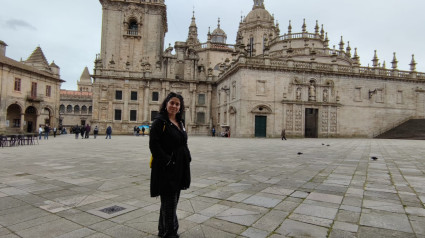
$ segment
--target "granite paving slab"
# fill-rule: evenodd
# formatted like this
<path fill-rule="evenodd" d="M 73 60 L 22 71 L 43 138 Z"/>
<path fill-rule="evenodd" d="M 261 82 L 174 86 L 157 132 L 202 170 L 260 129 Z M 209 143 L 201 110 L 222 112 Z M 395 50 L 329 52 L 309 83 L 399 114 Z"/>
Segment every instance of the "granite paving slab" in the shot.
<path fill-rule="evenodd" d="M 182 192 L 177 211 L 182 238 L 216 237 L 264 237 L 271 238 L 294 237 L 415 237 L 424 238 L 425 216 L 425 162 L 423 141 L 325 138 L 315 139 L 288 139 L 220 138 L 190 136 L 188 144 L 192 155 L 192 183 L 190 188 Z M 0 238 L 29 237 L 86 237 L 93 238 L 116 237 L 156 237 L 160 200 L 149 196 L 150 170 L 147 165 L 150 154 L 148 147 L 149 137 L 115 136 L 110 140 L 75 140 L 73 135 L 62 135 L 47 141 L 41 140 L 38 146 L 22 146 L 14 148 L 2 148 L 0 155 Z M 119 209 L 110 216 L 97 216 L 92 212 L 115 205 L 129 206 L 124 211 Z M 379 155 L 379 161 L 370 160 L 370 155 Z M 321 143 L 331 144 L 324 148 Z M 303 155 L 296 154 L 303 150 Z"/>
<path fill-rule="evenodd" d="M 318 237 L 323 238 L 327 237 L 328 229 L 323 227 L 318 226 L 305 223 L 291 220 L 290 219 L 286 219 L 276 231 L 278 233 L 285 236 L 292 237 Z"/>
<path fill-rule="evenodd" d="M 408 217 L 404 214 L 393 213 L 382 211 L 371 211 L 366 213 L 362 213 L 360 219 L 360 225 L 368 226 L 371 227 L 382 228 L 386 229 L 399 231 L 403 232 L 414 233 L 409 222 Z"/>

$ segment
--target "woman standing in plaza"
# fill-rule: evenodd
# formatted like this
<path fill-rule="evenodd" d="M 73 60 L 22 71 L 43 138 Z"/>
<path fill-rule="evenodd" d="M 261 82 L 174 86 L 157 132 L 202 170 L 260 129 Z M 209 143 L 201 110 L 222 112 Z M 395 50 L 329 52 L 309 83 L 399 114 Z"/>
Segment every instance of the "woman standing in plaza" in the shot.
<path fill-rule="evenodd" d="M 187 135 L 182 118 L 182 114 L 184 111 L 184 104 L 183 97 L 175 93 L 171 93 L 164 99 L 158 115 L 153 122 L 150 134 L 149 146 L 153 157 L 152 164 L 150 189 L 151 197 L 155 197 L 160 196 L 161 203 L 158 227 L 160 237 L 179 237 L 178 232 L 179 225 L 176 212 L 181 190 L 188 189 L 191 181 L 190 170 L 191 155 L 187 145 Z"/>

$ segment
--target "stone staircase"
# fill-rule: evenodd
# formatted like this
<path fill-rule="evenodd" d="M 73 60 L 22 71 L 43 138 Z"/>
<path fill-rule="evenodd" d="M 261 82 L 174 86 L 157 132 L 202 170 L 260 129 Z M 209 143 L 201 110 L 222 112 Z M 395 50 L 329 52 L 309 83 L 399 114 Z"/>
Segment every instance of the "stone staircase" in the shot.
<path fill-rule="evenodd" d="M 425 119 L 411 119 L 407 121 L 381 134 L 375 137 L 375 138 L 386 139 L 410 139 L 425 140 Z"/>

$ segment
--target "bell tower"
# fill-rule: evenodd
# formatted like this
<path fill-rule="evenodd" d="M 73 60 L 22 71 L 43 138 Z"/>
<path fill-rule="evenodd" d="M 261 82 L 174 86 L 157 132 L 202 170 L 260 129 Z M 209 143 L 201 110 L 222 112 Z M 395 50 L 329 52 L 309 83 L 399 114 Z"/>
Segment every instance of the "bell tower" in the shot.
<path fill-rule="evenodd" d="M 167 31 L 166 6 L 163 0 L 139 1 L 117 0 L 99 0 L 102 5 L 103 12 L 102 21 L 101 52 L 96 58 L 95 69 L 103 69 L 121 71 L 141 71 L 147 68 L 160 67 L 162 54 L 164 46 L 164 38 Z"/>

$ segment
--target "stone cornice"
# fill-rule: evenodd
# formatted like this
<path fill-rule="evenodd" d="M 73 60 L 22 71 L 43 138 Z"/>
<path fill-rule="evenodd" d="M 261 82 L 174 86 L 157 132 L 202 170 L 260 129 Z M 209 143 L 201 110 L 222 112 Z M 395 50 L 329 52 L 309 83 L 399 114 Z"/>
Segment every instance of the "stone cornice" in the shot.
<path fill-rule="evenodd" d="M 392 80 L 421 83 L 425 84 L 425 73 L 387 69 L 376 67 L 345 66 L 334 64 L 328 64 L 313 62 L 307 62 L 290 60 L 284 60 L 264 58 L 250 58 L 240 57 L 238 61 L 234 63 L 222 73 L 217 81 L 219 83 L 239 70 L 243 68 L 262 70 L 284 71 L 297 72 L 318 73 L 330 75 L 338 75 L 352 77 L 369 78 L 385 80 Z"/>

